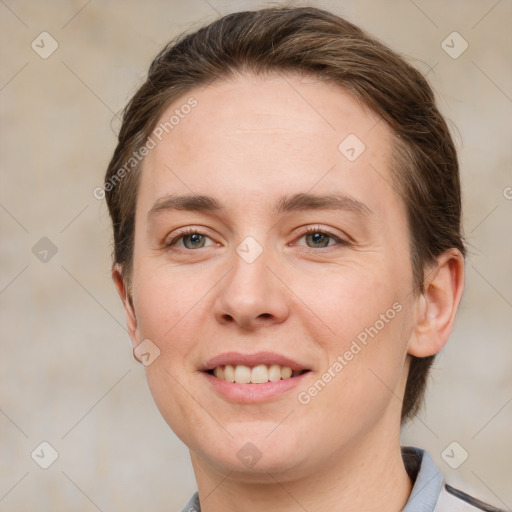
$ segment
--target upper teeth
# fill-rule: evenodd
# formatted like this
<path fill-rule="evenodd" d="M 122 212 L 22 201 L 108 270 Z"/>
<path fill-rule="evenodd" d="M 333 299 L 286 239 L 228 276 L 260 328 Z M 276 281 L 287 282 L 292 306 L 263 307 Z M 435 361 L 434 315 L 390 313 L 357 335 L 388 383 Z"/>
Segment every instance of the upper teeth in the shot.
<path fill-rule="evenodd" d="M 240 384 L 251 383 L 257 384 L 259 383 L 274 382 L 283 379 L 288 379 L 300 373 L 298 372 L 293 372 L 290 367 L 282 367 L 276 364 L 268 365 L 261 364 L 251 368 L 245 365 L 233 365 L 219 366 L 214 369 L 214 375 L 218 378 L 229 382 L 242 383 Z"/>

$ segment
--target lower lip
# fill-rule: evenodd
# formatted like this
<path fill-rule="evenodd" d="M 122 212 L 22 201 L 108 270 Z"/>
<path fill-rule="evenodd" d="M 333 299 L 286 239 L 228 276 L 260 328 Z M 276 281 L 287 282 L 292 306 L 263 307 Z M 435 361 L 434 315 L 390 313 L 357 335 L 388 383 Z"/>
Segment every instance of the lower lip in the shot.
<path fill-rule="evenodd" d="M 218 378 L 204 371 L 203 374 L 217 393 L 233 402 L 240 403 L 259 403 L 267 401 L 280 396 L 298 386 L 310 372 L 307 372 L 298 376 L 273 382 L 269 382 L 260 384 L 241 384 L 228 382 Z"/>

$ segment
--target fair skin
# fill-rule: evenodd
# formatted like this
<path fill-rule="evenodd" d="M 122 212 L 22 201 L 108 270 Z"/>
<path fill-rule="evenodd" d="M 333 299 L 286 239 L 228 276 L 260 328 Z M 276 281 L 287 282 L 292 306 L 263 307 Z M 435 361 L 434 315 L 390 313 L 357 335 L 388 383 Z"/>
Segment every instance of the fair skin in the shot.
<path fill-rule="evenodd" d="M 203 512 L 300 511 L 397 511 L 403 509 L 413 487 L 400 456 L 400 415 L 410 355 L 423 357 L 439 352 L 450 335 L 463 287 L 463 258 L 455 248 L 439 256 L 436 265 L 426 269 L 425 294 L 414 293 L 405 205 L 391 185 L 389 161 L 393 136 L 388 126 L 338 87 L 292 75 L 261 78 L 245 75 L 198 89 L 171 105 L 161 119 L 165 120 L 192 95 L 199 105 L 152 150 L 144 162 L 137 198 L 133 273 L 125 280 L 118 265 L 112 275 L 124 304 L 134 348 L 148 338 L 161 352 L 145 369 L 150 389 L 163 418 L 190 449 Z M 249 367 L 284 357 L 307 373 L 267 384 L 230 383 L 207 372 L 216 356 L 247 363 L 243 356 L 254 355 Z M 306 405 L 298 400 L 299 393 L 309 389 L 349 347 L 358 334 L 376 323 L 395 303 L 402 307 L 378 332 Z M 342 200 L 341 209 L 310 208 L 273 212 L 278 199 L 298 193 L 345 195 L 366 206 L 356 208 L 353 202 Z M 224 207 L 220 210 L 176 210 L 162 203 L 171 195 L 210 195 Z M 367 149 L 352 163 L 337 148 L 347 134 L 356 134 Z M 250 263 L 235 249 L 250 235 L 264 251 Z M 188 226 L 193 233 L 179 239 L 179 230 Z M 255 462 L 242 456 L 248 452 L 256 456 Z M 317 235 L 302 232 L 310 226 Z"/>

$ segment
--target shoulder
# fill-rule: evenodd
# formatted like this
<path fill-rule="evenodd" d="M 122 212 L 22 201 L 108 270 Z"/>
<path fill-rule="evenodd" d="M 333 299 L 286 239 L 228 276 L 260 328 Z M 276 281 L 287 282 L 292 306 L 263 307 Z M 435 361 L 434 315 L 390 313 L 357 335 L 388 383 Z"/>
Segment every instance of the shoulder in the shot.
<path fill-rule="evenodd" d="M 410 498 L 402 512 L 505 512 L 505 510 L 492 506 L 469 494 L 448 484 L 440 470 L 426 451 L 413 447 L 402 447 L 402 456 L 407 472 L 414 483 Z"/>
<path fill-rule="evenodd" d="M 504 509 L 497 508 L 482 501 L 470 495 L 465 492 L 455 488 L 444 482 L 434 511 L 435 512 L 477 512 L 481 511 L 488 512 L 505 512 Z"/>
<path fill-rule="evenodd" d="M 187 504 L 182 510 L 181 512 L 201 512 L 198 492 L 196 492 L 191 498 Z"/>

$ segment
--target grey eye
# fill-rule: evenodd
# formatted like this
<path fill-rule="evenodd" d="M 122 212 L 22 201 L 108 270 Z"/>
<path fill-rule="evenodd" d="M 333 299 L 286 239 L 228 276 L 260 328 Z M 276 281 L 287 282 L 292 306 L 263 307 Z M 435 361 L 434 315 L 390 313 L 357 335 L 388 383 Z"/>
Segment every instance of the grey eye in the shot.
<path fill-rule="evenodd" d="M 329 239 L 333 238 L 332 236 L 322 232 L 318 231 L 319 232 L 316 232 L 305 235 L 307 241 L 311 241 L 314 245 L 311 247 L 325 247 L 329 245 Z"/>
<path fill-rule="evenodd" d="M 182 236 L 183 241 L 183 245 L 188 249 L 193 249 L 200 248 L 204 247 L 205 243 L 205 237 L 202 235 L 198 233 L 193 233 L 193 234 Z M 187 239 L 190 240 L 190 245 L 186 244 Z"/>

